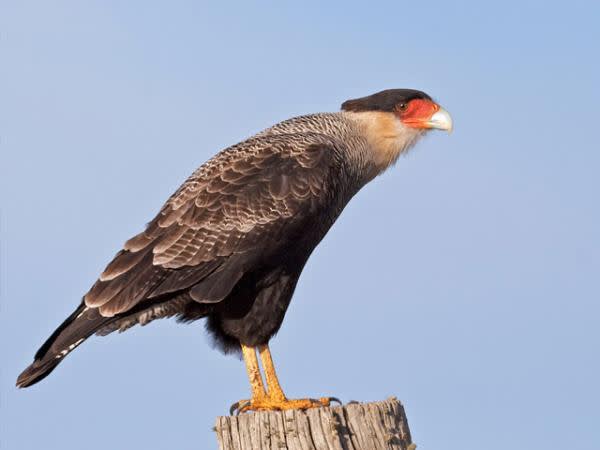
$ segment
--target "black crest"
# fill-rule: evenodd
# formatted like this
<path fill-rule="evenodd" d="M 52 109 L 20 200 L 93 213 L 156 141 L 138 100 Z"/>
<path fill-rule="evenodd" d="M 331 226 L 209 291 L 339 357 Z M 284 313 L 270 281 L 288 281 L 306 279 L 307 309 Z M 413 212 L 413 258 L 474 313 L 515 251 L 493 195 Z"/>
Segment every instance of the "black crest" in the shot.
<path fill-rule="evenodd" d="M 348 100 L 341 105 L 341 110 L 346 111 L 358 112 L 365 111 L 379 111 L 392 112 L 398 104 L 405 103 L 414 99 L 423 99 L 432 100 L 428 95 L 421 91 L 409 89 L 388 89 L 363 98 Z"/>

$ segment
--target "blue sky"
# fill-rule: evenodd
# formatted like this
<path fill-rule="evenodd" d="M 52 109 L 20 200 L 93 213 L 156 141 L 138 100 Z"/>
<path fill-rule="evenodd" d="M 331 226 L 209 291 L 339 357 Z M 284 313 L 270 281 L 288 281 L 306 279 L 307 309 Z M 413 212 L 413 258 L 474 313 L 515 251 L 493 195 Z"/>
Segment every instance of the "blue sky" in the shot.
<path fill-rule="evenodd" d="M 282 119 L 309 112 L 337 110 L 342 101 L 388 88 L 407 87 L 425 90 L 454 115 L 455 133 L 432 133 L 394 167 L 359 193 L 310 259 L 272 350 L 284 388 L 291 397 L 333 395 L 345 400 L 379 400 L 394 394 L 404 402 L 415 441 L 421 449 L 467 450 L 525 448 L 594 450 L 600 448 L 600 326 L 600 153 L 597 139 L 600 67 L 598 53 L 600 8 L 597 2 L 327 2 L 269 2 L 226 5 L 197 2 L 35 2 L 2 2 L 0 49 L 1 220 L 0 443 L 1 449 L 214 448 L 213 420 L 249 392 L 243 363 L 211 349 L 200 322 L 186 327 L 166 320 L 119 335 L 91 339 L 65 360 L 50 377 L 31 389 L 17 391 L 13 382 L 46 337 L 69 314 L 122 243 L 142 228 L 185 177 L 214 153 Z"/>

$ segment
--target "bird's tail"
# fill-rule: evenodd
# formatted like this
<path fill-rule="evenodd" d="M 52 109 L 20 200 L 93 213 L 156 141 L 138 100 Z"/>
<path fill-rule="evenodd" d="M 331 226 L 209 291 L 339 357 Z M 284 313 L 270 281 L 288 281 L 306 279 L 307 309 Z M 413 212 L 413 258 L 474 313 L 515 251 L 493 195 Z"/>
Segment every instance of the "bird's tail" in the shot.
<path fill-rule="evenodd" d="M 55 367 L 74 349 L 86 339 L 113 319 L 102 317 L 98 312 L 97 308 L 86 308 L 84 302 L 60 325 L 35 354 L 34 362 L 21 373 L 18 378 L 16 383 L 17 387 L 24 388 L 32 385 L 38 382 L 50 374 Z"/>

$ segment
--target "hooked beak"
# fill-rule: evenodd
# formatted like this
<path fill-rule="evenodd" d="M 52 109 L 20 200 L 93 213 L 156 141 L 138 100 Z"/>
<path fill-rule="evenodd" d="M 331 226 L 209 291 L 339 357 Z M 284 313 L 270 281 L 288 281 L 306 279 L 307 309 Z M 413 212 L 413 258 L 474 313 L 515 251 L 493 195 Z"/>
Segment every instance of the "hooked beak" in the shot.
<path fill-rule="evenodd" d="M 429 119 L 425 124 L 429 128 L 443 130 L 447 131 L 449 134 L 453 128 L 453 124 L 452 119 L 450 115 L 446 110 L 440 107 Z"/>

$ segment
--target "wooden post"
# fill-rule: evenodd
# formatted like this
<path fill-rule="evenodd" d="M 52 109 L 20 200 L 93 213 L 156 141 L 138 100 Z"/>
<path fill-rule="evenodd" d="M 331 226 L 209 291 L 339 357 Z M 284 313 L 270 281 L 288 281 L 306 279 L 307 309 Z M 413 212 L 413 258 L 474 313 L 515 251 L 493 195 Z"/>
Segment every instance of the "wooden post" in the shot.
<path fill-rule="evenodd" d="M 218 417 L 215 428 L 220 450 L 386 450 L 413 450 L 417 447 L 412 442 L 407 420 L 403 406 L 395 397 L 383 401 L 363 404 L 354 402 L 342 406 L 297 410 L 245 413 L 238 416 Z"/>

